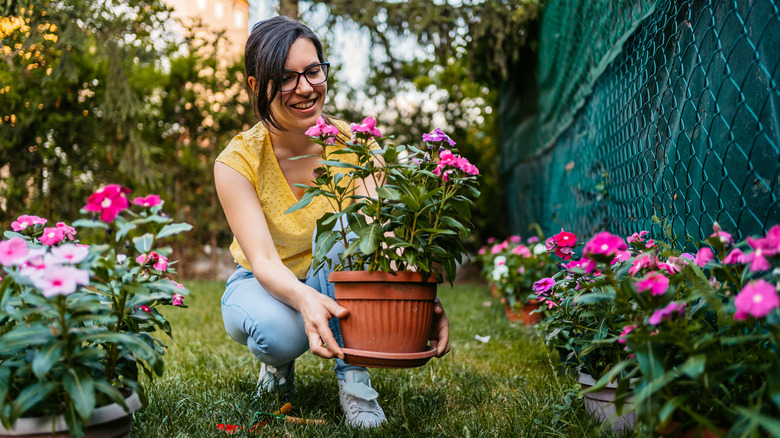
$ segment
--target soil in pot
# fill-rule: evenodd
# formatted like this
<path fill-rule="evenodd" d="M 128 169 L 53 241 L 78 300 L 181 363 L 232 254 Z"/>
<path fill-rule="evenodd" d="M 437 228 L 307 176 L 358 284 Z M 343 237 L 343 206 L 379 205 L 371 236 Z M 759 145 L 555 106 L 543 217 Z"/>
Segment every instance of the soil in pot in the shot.
<path fill-rule="evenodd" d="M 85 429 L 85 438 L 130 438 L 131 429 L 133 420 L 132 413 L 142 407 L 138 394 L 133 392 L 124 400 L 130 412 L 125 411 L 123 407 L 115 403 L 96 408 L 89 420 Z M 69 432 L 63 416 L 59 416 L 53 419 L 49 417 L 19 418 L 12 429 L 7 430 L 0 423 L 0 437 L 49 438 L 67 438 L 71 436 Z"/>
<path fill-rule="evenodd" d="M 534 325 L 540 322 L 542 318 L 542 313 L 531 313 L 535 310 L 539 308 L 540 304 L 537 300 L 531 299 L 528 303 L 524 304 L 518 311 L 509 306 L 506 307 L 506 317 L 511 322 L 521 322 L 525 325 L 529 326 Z"/>

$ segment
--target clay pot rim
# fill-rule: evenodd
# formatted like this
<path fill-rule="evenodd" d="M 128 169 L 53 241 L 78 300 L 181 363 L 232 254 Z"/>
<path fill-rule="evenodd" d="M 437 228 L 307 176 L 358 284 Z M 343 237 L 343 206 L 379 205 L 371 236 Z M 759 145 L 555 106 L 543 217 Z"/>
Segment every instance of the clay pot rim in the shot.
<path fill-rule="evenodd" d="M 415 271 L 399 271 L 395 272 L 375 271 L 334 271 L 329 274 L 328 280 L 332 282 L 412 282 L 417 283 L 421 282 L 428 283 L 440 283 L 432 272 L 427 279 L 423 281 L 423 274 Z"/>

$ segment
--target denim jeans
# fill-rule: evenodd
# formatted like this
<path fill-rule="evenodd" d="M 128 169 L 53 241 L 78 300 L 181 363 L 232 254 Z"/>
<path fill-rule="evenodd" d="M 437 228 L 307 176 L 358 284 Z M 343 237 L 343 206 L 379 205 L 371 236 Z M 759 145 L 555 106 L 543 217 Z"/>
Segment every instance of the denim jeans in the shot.
<path fill-rule="evenodd" d="M 301 313 L 272 296 L 261 286 L 250 270 L 239 266 L 228 280 L 221 302 L 223 322 L 228 334 L 236 341 L 248 347 L 251 353 L 262 362 L 272 366 L 280 366 L 291 362 L 309 349 L 309 342 L 305 332 Z M 330 270 L 327 266 L 315 274 L 311 267 L 303 283 L 335 299 L 335 292 L 333 284 L 327 281 Z M 364 368 L 345 364 L 342 360 L 336 359 L 335 371 L 338 379 L 343 379 L 345 370 L 363 370 Z M 334 317 L 328 322 L 338 345 L 344 347 L 338 319 Z M 344 248 L 337 245 L 328 256 L 334 259 Z"/>

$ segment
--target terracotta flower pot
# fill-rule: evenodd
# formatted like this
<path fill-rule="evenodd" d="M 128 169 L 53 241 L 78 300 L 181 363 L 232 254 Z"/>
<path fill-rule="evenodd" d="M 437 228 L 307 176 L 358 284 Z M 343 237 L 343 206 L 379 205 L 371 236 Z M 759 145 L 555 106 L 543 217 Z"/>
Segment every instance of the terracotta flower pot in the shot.
<path fill-rule="evenodd" d="M 433 321 L 437 284 L 434 276 L 425 281 L 420 273 L 404 271 L 393 274 L 382 272 L 354 271 L 343 271 L 330 273 L 329 281 L 334 283 L 336 301 L 351 312 L 346 318 L 340 319 L 340 323 L 347 363 L 370 367 L 405 368 L 423 365 L 437 352 L 427 344 Z"/>
<path fill-rule="evenodd" d="M 609 383 L 606 388 L 599 391 L 583 394 L 583 398 L 586 411 L 603 424 L 604 428 L 611 429 L 616 432 L 635 429 L 637 418 L 637 414 L 634 410 L 633 396 L 629 396 L 624 403 L 621 416 L 617 414 L 617 410 L 615 404 L 617 383 Z M 580 372 L 578 376 L 578 380 L 583 390 L 587 389 L 595 385 L 596 382 L 591 375 Z"/>
<path fill-rule="evenodd" d="M 116 403 L 96 408 L 87 423 L 85 430 L 85 438 L 129 438 L 133 420 L 132 413 L 142 407 L 138 394 L 134 392 L 124 400 L 129 409 L 129 413 Z M 59 416 L 53 419 L 49 417 L 19 418 L 10 430 L 6 429 L 0 423 L 0 437 L 49 438 L 66 438 L 70 437 L 64 417 Z"/>
<path fill-rule="evenodd" d="M 540 304 L 538 300 L 532 299 L 528 303 L 524 304 L 518 311 L 513 310 L 510 306 L 507 306 L 505 311 L 507 319 L 511 322 L 521 322 L 525 325 L 534 325 L 540 322 L 542 318 L 542 313 L 531 313 L 535 310 L 539 308 Z"/>

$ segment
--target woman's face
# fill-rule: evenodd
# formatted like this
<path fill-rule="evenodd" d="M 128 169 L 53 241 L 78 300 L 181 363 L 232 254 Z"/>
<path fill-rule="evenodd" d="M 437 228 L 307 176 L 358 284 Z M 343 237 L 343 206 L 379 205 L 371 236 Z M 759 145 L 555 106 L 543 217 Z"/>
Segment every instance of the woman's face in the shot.
<path fill-rule="evenodd" d="M 271 112 L 281 125 L 292 133 L 302 133 L 315 124 L 322 112 L 327 86 L 327 82 L 313 86 L 306 80 L 305 75 L 298 77 L 298 84 L 296 88 L 290 91 L 275 91 L 272 84 L 269 84 L 269 93 L 277 92 L 270 106 Z M 285 64 L 285 71 L 301 73 L 313 65 L 320 64 L 314 44 L 308 38 L 300 38 L 291 45 Z"/>

